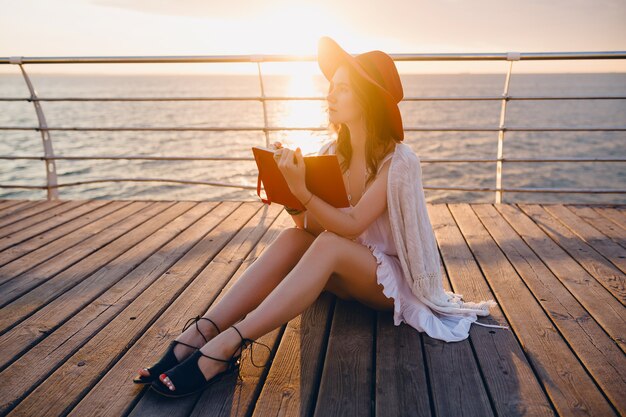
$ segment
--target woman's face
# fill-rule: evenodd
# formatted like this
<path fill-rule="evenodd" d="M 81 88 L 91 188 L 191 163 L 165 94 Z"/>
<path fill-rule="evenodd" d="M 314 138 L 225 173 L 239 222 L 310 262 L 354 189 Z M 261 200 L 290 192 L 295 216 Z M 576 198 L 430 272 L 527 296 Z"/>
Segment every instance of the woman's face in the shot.
<path fill-rule="evenodd" d="M 340 66 L 336 71 L 330 83 L 327 98 L 329 113 L 329 121 L 337 124 L 355 122 L 361 119 L 362 110 L 357 101 L 356 96 L 349 82 L 349 76 L 346 66 Z"/>

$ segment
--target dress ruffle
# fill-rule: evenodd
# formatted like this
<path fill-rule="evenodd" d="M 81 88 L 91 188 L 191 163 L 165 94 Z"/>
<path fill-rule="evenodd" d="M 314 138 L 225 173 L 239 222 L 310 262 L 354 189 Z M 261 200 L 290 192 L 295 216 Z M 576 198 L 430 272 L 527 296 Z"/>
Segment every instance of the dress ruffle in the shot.
<path fill-rule="evenodd" d="M 360 242 L 369 248 L 376 260 L 377 264 L 377 269 L 376 273 L 377 277 L 377 282 L 383 286 L 383 293 L 388 298 L 393 298 L 394 302 L 394 313 L 393 317 L 395 326 L 401 325 L 402 320 L 403 310 L 398 287 L 394 274 L 396 273 L 393 269 L 390 259 L 387 258 L 391 256 L 386 254 L 380 250 L 372 243 L 362 241 Z"/>
<path fill-rule="evenodd" d="M 394 311 L 393 318 L 395 327 L 403 322 L 433 338 L 448 342 L 455 342 L 467 339 L 469 335 L 469 330 L 472 323 L 480 324 L 477 320 L 477 315 L 472 313 L 462 316 L 456 315 L 440 314 L 432 310 L 418 299 L 411 291 L 406 282 L 401 276 L 402 272 L 398 257 L 384 253 L 375 244 L 359 239 L 361 243 L 370 249 L 377 262 L 377 282 L 383 286 L 383 292 L 386 297 L 394 299 Z"/>

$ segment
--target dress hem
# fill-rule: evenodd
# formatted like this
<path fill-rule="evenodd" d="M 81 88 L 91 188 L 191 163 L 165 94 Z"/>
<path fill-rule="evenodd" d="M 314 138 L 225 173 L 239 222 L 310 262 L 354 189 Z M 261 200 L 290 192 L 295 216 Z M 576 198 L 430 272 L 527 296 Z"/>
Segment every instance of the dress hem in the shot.
<path fill-rule="evenodd" d="M 403 308 L 402 308 L 397 285 L 392 276 L 393 272 L 390 267 L 390 265 L 383 260 L 385 254 L 374 245 L 365 241 L 360 242 L 367 247 L 375 258 L 377 265 L 376 275 L 377 283 L 383 286 L 383 294 L 388 298 L 392 298 L 394 302 L 394 325 L 397 326 L 406 321 L 403 318 Z"/>

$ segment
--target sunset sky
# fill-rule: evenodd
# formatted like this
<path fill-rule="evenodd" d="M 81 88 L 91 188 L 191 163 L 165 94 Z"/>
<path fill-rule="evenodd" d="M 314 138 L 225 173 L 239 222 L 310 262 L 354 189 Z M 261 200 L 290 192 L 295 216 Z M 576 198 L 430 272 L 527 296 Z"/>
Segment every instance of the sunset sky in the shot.
<path fill-rule="evenodd" d="M 419 53 L 613 51 L 626 51 L 626 0 L 395 0 L 374 1 L 352 0 L 345 1 L 315 0 L 227 1 L 193 0 L 169 1 L 143 0 L 0 0 L 0 56 L 132 56 L 177 55 L 286 54 L 315 55 L 319 36 L 330 36 L 349 52 L 355 54 L 376 49 L 391 53 Z M 30 72 L 112 73 L 209 73 L 256 72 L 255 64 L 136 64 L 132 65 L 114 64 L 106 65 L 83 64 L 79 65 L 31 65 L 26 67 Z M 626 72 L 626 60 L 577 61 L 519 62 L 514 64 L 514 72 Z M 401 73 L 470 72 L 503 73 L 507 64 L 502 61 L 485 62 L 438 62 L 396 63 Z M 262 64 L 266 72 L 292 72 L 295 64 Z M 319 73 L 315 61 L 298 66 L 302 72 Z M 0 65 L 0 73 L 17 73 L 17 66 Z"/>

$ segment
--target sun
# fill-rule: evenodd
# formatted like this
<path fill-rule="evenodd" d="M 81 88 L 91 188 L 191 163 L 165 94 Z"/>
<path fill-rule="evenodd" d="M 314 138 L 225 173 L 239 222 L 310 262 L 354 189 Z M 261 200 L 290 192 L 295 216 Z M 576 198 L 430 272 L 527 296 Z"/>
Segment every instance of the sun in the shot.
<path fill-rule="evenodd" d="M 319 125 L 320 117 L 327 120 L 327 114 L 325 113 L 326 103 L 324 100 L 285 100 L 278 106 L 279 116 L 277 122 L 278 125 L 288 127 L 307 127 Z M 315 87 L 314 78 L 316 74 L 308 71 L 299 71 L 296 68 L 289 76 L 287 85 L 285 90 L 288 97 L 320 97 L 320 93 Z M 304 155 L 314 153 L 318 150 L 321 145 L 322 140 L 318 131 L 294 130 L 296 131 L 284 131 L 284 135 L 281 141 L 285 147 L 292 149 L 300 147 Z"/>
<path fill-rule="evenodd" d="M 248 32 L 255 34 L 245 39 L 251 51 L 262 51 L 266 54 L 289 55 L 315 57 L 319 40 L 323 36 L 330 36 L 336 39 L 361 39 L 354 35 L 356 29 L 351 26 L 349 20 L 336 18 L 336 13 L 320 5 L 285 2 L 281 7 L 275 7 L 255 15 L 254 19 L 247 22 Z M 262 74 L 279 74 L 286 75 L 287 87 L 280 94 L 292 97 L 325 97 L 326 88 L 315 83 L 323 75 L 317 63 L 314 59 L 305 61 L 267 62 L 260 63 Z M 277 111 L 277 116 L 271 123 L 283 127 L 297 127 L 328 126 L 327 104 L 325 100 L 285 100 L 271 106 L 273 111 Z M 303 155 L 315 153 L 328 136 L 324 131 L 288 130 L 279 132 L 276 139 L 291 149 L 301 148 Z"/>

